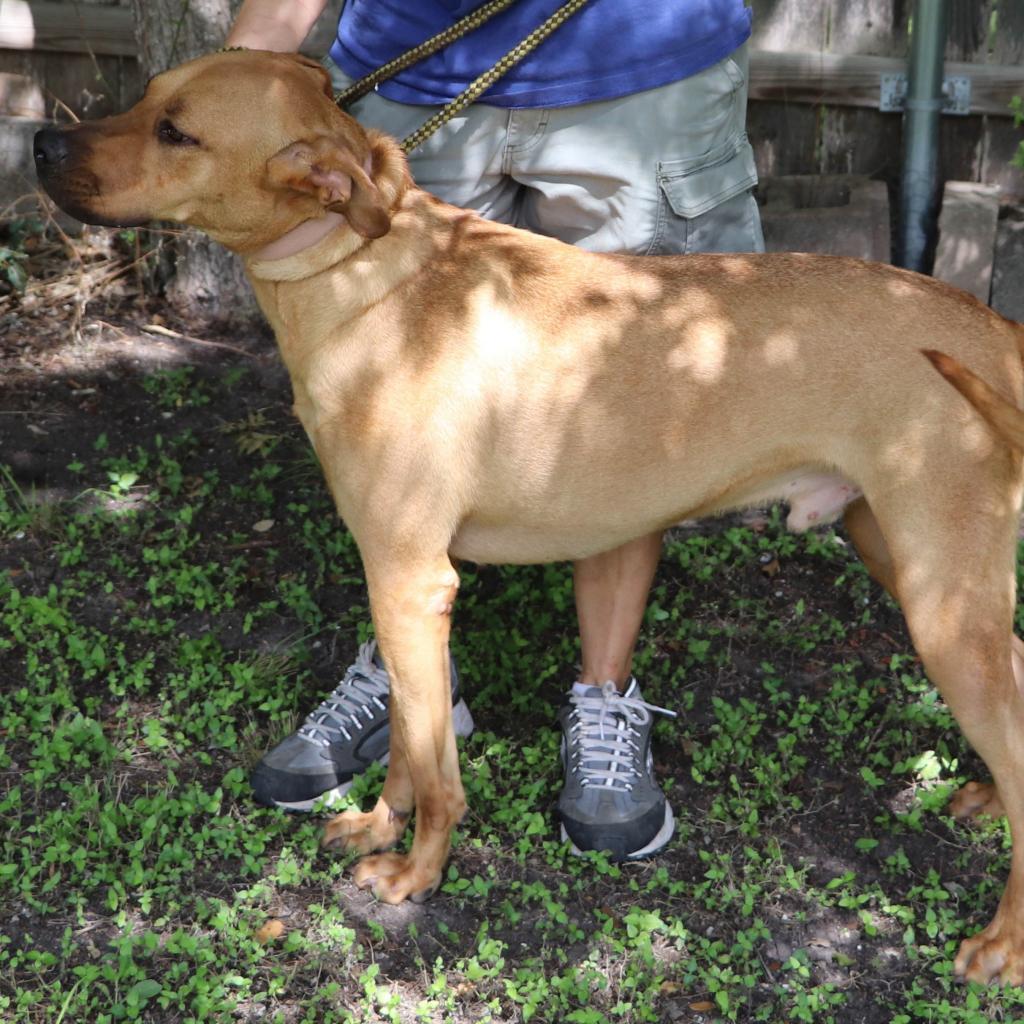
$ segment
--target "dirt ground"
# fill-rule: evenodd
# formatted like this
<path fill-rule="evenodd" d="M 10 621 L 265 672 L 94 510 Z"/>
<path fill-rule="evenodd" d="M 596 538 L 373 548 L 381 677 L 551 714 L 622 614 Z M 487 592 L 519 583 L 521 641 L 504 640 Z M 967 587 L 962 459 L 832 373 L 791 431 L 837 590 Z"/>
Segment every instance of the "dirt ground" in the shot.
<path fill-rule="evenodd" d="M 49 285 L 22 300 L 10 295 L 0 300 L 0 455 L 17 485 L 40 501 L 65 500 L 82 489 L 82 473 L 68 468 L 92 460 L 99 438 L 151 438 L 165 426 L 168 413 L 141 384 L 154 371 L 194 366 L 197 381 L 217 382 L 238 366 L 247 368 L 244 387 L 216 390 L 216 402 L 175 413 L 175 430 L 191 427 L 199 439 L 193 472 L 214 468 L 225 490 L 244 479 L 236 447 L 223 442 L 222 424 L 242 421 L 256 412 L 299 453 L 305 442 L 289 411 L 291 391 L 266 328 L 218 333 L 176 320 L 160 301 L 147 296 L 148 279 L 104 239 L 77 245 L 70 263 L 58 238 L 32 256 Z M 761 665 L 769 660 L 787 680 L 792 694 L 817 699 L 829 693 L 829 666 L 845 663 L 861 679 L 887 674 L 895 654 L 913 662 L 900 614 L 875 591 L 871 595 L 873 622 L 862 626 L 863 602 L 802 549 L 778 564 L 763 558 L 730 580 L 751 600 L 772 598 L 789 607 L 801 601 L 844 627 L 806 652 L 793 645 L 780 650 L 760 632 L 741 633 L 730 640 L 729 659 L 694 667 L 689 684 L 693 697 L 682 745 L 658 750 L 659 772 L 675 780 L 674 800 L 697 830 L 657 860 L 673 879 L 698 880 L 707 868 L 699 854 L 709 843 L 699 824 L 712 810 L 717 788 L 691 782 L 693 749 L 716 734 L 715 698 L 734 703 L 763 701 Z M 932 818 L 924 830 L 887 835 L 876 826 L 880 815 L 898 813 L 907 793 L 904 779 L 866 787 L 858 759 L 836 765 L 827 735 L 808 727 L 805 768 L 785 784 L 807 810 L 765 825 L 783 861 L 806 866 L 806 885 L 823 888 L 855 862 L 860 887 L 885 878 L 885 860 L 900 849 L 920 879 L 929 872 L 967 887 L 982 882 L 991 865 L 991 841 L 972 852 L 947 819 Z M 781 891 L 770 909 L 771 942 L 760 953 L 765 972 L 757 983 L 770 990 L 783 964 L 802 949 L 819 986 L 834 983 L 846 994 L 833 1019 L 868 1024 L 888 1022 L 919 969 L 891 936 L 866 934 L 856 906 L 820 906 Z M 380 907 L 349 885 L 347 910 L 361 936 L 374 936 L 381 925 L 389 938 L 377 942 L 377 960 L 388 977 L 412 984 L 421 968 L 404 941 L 408 909 Z M 447 934 L 467 937 L 454 951 L 467 954 L 479 924 L 479 908 L 440 896 L 419 917 L 419 952 L 425 961 L 453 952 Z M 32 537 L 13 538 L 0 549 L 0 569 L 16 575 L 23 587 L 39 591 L 61 583 L 63 570 Z M 514 715 L 496 699 L 473 704 L 478 728 L 525 744 L 549 724 L 543 711 L 522 706 Z M 711 621 L 723 601 L 720 578 L 684 581 L 679 566 L 664 564 L 658 578 L 670 597 L 688 587 L 690 604 Z M 621 885 L 597 878 L 585 893 L 570 888 L 565 904 L 570 919 L 591 927 L 596 909 L 630 898 Z M 733 934 L 744 925 L 740 910 L 694 902 L 685 906 L 688 928 L 697 935 Z M 711 1020 L 703 998 L 665 988 L 662 1020 Z M 252 535 L 254 509 L 224 500 L 210 529 L 218 535 Z M 311 660 L 312 678 L 329 690 L 348 656 L 325 645 Z M 499 934 L 511 950 L 532 944 L 539 907 L 516 926 L 505 924 Z M 505 880 L 545 877 L 544 863 L 511 866 L 499 858 L 490 862 Z M 457 855 L 462 874 L 485 870 L 489 850 L 468 844 Z M 882 688 L 865 698 L 880 732 L 892 696 Z M 921 746 L 960 748 L 959 738 L 937 726 L 934 735 L 918 735 Z M 285 538 L 276 571 L 305 557 L 302 546 Z M 340 586 L 335 600 L 338 612 L 366 598 L 358 587 Z M 500 590 L 502 579 L 485 570 L 478 580 L 479 602 Z M 238 645 L 266 646 L 277 639 L 269 623 L 259 636 L 237 634 Z M 214 626 L 197 610 L 181 628 L 195 636 Z M 675 657 L 672 636 L 649 639 L 661 658 Z M 0 667 L 9 681 L 25 669 L 0 650 Z M 304 902 L 324 895 L 292 890 L 293 912 L 301 916 Z M 684 528 L 682 539 L 700 529 L 720 531 L 742 520 Z M 218 754 L 208 772 L 213 779 L 230 767 L 230 759 Z M 964 753 L 960 772 L 982 774 L 976 759 Z M 881 837 L 868 856 L 856 844 L 867 834 Z M 553 630 L 559 641 L 571 628 L 571 611 L 562 608 L 566 620 Z M 741 849 L 743 835 L 721 828 L 717 834 Z M 757 533 L 764 522 L 757 512 L 743 521 Z M 282 618 L 278 635 L 291 635 L 296 625 Z M 549 816 L 554 796 L 540 798 Z M 98 599 L 94 614 L 101 620 L 106 611 Z"/>

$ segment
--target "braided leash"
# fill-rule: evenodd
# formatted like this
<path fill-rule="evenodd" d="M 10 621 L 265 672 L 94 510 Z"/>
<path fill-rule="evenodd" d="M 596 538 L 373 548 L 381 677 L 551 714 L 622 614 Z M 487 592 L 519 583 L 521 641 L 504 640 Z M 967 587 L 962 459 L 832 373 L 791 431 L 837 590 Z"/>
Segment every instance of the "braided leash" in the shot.
<path fill-rule="evenodd" d="M 569 0 L 546 20 L 438 112 L 401 142 L 401 148 L 406 154 L 415 149 L 447 122 L 472 103 L 508 71 L 525 57 L 575 13 L 586 4 L 589 0 Z M 370 92 L 376 85 L 478 27 L 491 17 L 512 4 L 515 0 L 491 0 L 443 32 L 407 51 L 375 71 L 352 84 L 334 99 L 342 108 Z"/>
<path fill-rule="evenodd" d="M 357 80 L 335 96 L 335 102 L 343 109 L 371 91 L 381 82 L 431 55 L 450 43 L 482 25 L 493 16 L 512 5 L 516 0 L 491 0 L 441 32 L 397 56 L 369 74 Z"/>

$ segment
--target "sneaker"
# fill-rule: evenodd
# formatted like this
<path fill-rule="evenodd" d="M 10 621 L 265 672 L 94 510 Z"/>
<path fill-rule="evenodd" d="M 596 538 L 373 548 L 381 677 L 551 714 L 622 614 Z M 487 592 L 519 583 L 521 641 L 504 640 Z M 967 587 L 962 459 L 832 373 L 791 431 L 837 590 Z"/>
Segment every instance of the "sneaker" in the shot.
<path fill-rule="evenodd" d="M 253 771 L 250 782 L 256 800 L 261 803 L 296 811 L 310 811 L 318 800 L 325 799 L 328 805 L 335 803 L 349 790 L 355 777 L 375 762 L 386 764 L 389 756 L 389 723 L 388 710 L 390 679 L 377 651 L 375 640 L 361 645 L 357 657 L 333 692 L 307 717 L 303 725 L 264 756 Z M 473 720 L 466 703 L 460 699 L 457 670 L 452 658 L 451 677 L 454 728 L 456 736 L 465 737 L 473 732 Z"/>
<path fill-rule="evenodd" d="M 607 850 L 614 861 L 645 858 L 663 847 L 674 833 L 674 818 L 670 807 L 654 776 L 650 745 L 653 711 L 675 717 L 675 713 L 644 702 L 636 680 L 632 678 L 626 691 L 620 695 L 612 681 L 599 687 L 576 684 L 558 713 L 563 732 L 562 751 L 565 781 L 558 805 L 562 821 L 562 840 L 570 842 L 573 854 L 589 850 Z"/>

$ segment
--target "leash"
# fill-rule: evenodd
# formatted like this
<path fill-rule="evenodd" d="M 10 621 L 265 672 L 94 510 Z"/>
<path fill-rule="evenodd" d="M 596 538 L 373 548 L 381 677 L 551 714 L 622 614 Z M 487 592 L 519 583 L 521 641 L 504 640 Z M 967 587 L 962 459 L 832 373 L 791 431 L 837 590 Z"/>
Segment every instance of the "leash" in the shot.
<path fill-rule="evenodd" d="M 441 32 L 390 60 L 376 70 L 355 81 L 343 91 L 335 95 L 335 103 L 343 109 L 373 90 L 378 84 L 441 49 L 445 46 L 482 25 L 493 16 L 512 5 L 516 0 L 490 0 Z"/>
<path fill-rule="evenodd" d="M 589 0 L 569 0 L 441 109 L 400 143 L 401 149 L 407 154 L 418 147 L 446 123 L 468 106 L 586 4 Z M 512 4 L 516 0 L 491 0 L 453 25 L 388 62 L 378 69 L 353 83 L 335 97 L 336 104 L 342 109 L 371 91 L 381 82 L 436 52 L 449 43 L 469 33 Z"/>

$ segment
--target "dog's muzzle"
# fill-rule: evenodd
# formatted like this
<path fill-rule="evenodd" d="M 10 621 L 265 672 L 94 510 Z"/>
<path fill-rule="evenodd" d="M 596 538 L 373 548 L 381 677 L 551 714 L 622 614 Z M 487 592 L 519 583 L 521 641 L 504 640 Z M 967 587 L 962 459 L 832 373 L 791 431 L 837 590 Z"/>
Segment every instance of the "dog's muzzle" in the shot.
<path fill-rule="evenodd" d="M 47 193 L 62 210 L 86 224 L 113 227 L 132 227 L 147 223 L 151 218 L 146 215 L 107 216 L 96 212 L 91 205 L 99 194 L 99 185 L 96 177 L 87 166 L 88 146 L 83 144 L 78 128 L 44 128 L 37 132 L 33 141 L 33 157 L 39 182 Z"/>

